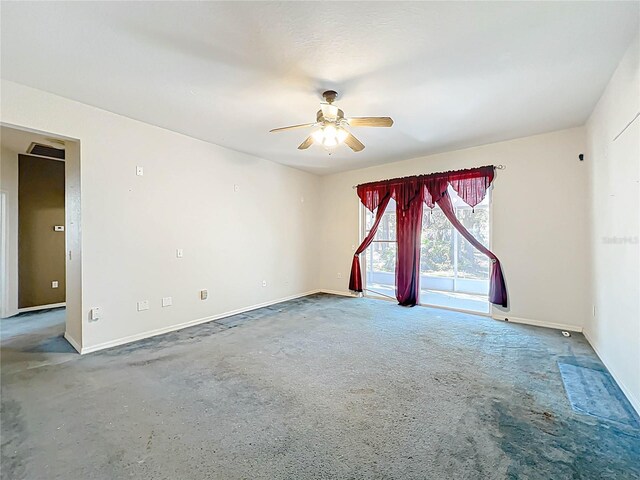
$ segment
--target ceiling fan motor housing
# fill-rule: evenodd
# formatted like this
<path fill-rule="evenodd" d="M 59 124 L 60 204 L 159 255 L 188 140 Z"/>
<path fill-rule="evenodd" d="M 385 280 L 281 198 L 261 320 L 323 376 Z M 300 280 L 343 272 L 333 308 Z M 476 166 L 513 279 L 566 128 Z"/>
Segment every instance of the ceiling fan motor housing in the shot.
<path fill-rule="evenodd" d="M 341 109 L 337 109 L 337 114 L 335 119 L 331 120 L 325 118 L 322 110 L 318 110 L 317 113 L 316 118 L 317 122 L 320 122 L 331 121 L 334 123 L 339 124 L 344 117 L 344 113 Z"/>
<path fill-rule="evenodd" d="M 337 97 L 337 92 L 332 90 L 328 90 L 323 93 L 323 97 L 327 103 L 333 103 Z"/>

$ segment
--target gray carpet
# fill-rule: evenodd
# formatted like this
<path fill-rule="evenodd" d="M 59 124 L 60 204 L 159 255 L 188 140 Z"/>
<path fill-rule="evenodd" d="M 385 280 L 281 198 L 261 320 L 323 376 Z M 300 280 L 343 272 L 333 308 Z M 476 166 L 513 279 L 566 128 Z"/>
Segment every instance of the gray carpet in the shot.
<path fill-rule="evenodd" d="M 602 366 L 582 335 L 565 338 L 558 331 L 499 322 L 482 317 L 419 307 L 407 309 L 385 301 L 316 295 L 82 357 L 71 353 L 58 333 L 2 336 L 2 479 L 337 479 L 640 479 L 640 429 L 574 411 L 564 389 L 557 363 Z"/>

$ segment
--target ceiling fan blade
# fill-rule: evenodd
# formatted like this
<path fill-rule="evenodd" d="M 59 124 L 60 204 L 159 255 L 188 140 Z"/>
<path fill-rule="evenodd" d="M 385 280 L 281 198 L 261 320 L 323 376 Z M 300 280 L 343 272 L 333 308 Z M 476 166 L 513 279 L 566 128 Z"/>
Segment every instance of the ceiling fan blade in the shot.
<path fill-rule="evenodd" d="M 269 131 L 270 133 L 288 130 L 303 128 L 311 127 L 317 124 L 315 123 L 310 123 L 306 124 L 302 124 L 284 127 L 276 128 Z"/>
<path fill-rule="evenodd" d="M 389 117 L 355 117 L 347 119 L 350 126 L 355 127 L 391 127 L 393 124 L 393 120 Z"/>
<path fill-rule="evenodd" d="M 349 134 L 346 138 L 345 137 L 344 143 L 351 148 L 354 152 L 358 152 L 364 149 L 365 147 L 357 138 L 350 133 Z"/>
<path fill-rule="evenodd" d="M 310 134 L 297 148 L 301 150 L 309 148 L 314 142 L 314 140 L 312 136 Z"/>

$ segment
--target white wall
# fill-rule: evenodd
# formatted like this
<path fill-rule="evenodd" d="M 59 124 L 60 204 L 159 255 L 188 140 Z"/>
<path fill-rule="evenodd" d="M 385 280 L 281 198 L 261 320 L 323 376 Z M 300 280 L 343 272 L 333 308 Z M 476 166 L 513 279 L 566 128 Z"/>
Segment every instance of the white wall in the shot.
<path fill-rule="evenodd" d="M 243 154 L 11 82 L 2 81 L 1 122 L 78 139 L 80 143 L 82 242 L 82 349 L 91 350 L 122 339 L 132 339 L 188 322 L 316 290 L 320 283 L 317 274 L 316 236 L 320 181 L 319 177 L 261 159 Z M 88 321 L 90 308 L 102 307 L 102 318 L 97 321 Z M 150 310 L 137 313 L 136 304 L 140 300 L 150 300 Z M 161 298 L 173 296 L 173 306 L 161 308 Z M 198 291 L 203 288 L 209 289 L 209 299 L 201 302 Z M 144 176 L 135 176 L 136 165 L 144 166 Z M 184 249 L 184 258 L 176 258 L 176 248 Z"/>
<path fill-rule="evenodd" d="M 592 303 L 595 307 L 595 316 L 590 316 L 584 330 L 589 340 L 636 408 L 640 413 L 640 246 L 639 242 L 640 200 L 640 118 L 636 119 L 617 139 L 613 140 L 640 111 L 640 37 L 635 37 L 587 123 L 588 158 L 592 216 L 591 220 L 592 278 Z"/>
<path fill-rule="evenodd" d="M 586 166 L 577 159 L 585 147 L 585 133 L 582 127 L 415 159 L 323 177 L 321 219 L 323 227 L 322 244 L 322 287 L 330 290 L 347 292 L 349 273 L 354 248 L 359 242 L 359 201 L 352 185 L 375 180 L 494 164 L 504 164 L 507 168 L 497 173 L 492 194 L 492 249 L 502 262 L 510 300 L 510 310 L 494 308 L 494 316 L 560 326 L 581 330 L 588 311 L 588 210 Z"/>
<path fill-rule="evenodd" d="M 5 263 L 1 266 L 5 269 L 4 276 L 0 275 L 0 279 L 7 282 L 1 286 L 5 292 L 3 296 L 5 301 L 0 310 L 0 317 L 15 315 L 18 311 L 18 158 L 17 154 L 3 145 L 0 149 L 0 189 L 5 195 L 5 216 L 4 222 L 6 230 L 5 235 Z"/>

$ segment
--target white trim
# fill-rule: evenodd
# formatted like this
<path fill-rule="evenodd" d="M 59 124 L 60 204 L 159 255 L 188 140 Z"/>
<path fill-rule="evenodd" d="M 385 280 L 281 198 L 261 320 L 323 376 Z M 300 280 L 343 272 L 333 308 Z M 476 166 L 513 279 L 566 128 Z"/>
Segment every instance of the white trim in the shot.
<path fill-rule="evenodd" d="M 53 308 L 66 307 L 66 302 L 62 302 L 58 303 L 41 305 L 31 307 L 19 308 L 17 312 L 18 313 L 23 313 Z"/>
<path fill-rule="evenodd" d="M 81 354 L 85 354 L 129 343 L 193 326 L 247 312 L 298 298 L 315 294 L 320 292 L 320 290 L 313 290 L 302 293 L 293 295 L 278 299 L 257 304 L 218 314 L 197 319 L 174 325 L 132 335 L 114 340 L 79 349 Z"/>
<path fill-rule="evenodd" d="M 355 298 L 360 296 L 350 291 L 341 291 L 325 289 L 321 289 L 316 292 L 319 293 L 324 293 L 333 295 L 350 297 Z"/>
<path fill-rule="evenodd" d="M 481 312 L 470 310 L 463 309 L 452 307 L 437 305 L 424 303 L 420 303 L 419 306 L 430 308 L 440 309 L 445 310 L 457 312 L 466 314 L 487 317 L 491 317 L 491 314 L 487 312 Z"/>
<path fill-rule="evenodd" d="M 604 357 L 595 345 L 595 343 L 585 329 L 583 330 L 583 334 L 593 349 L 614 379 L 632 406 L 640 416 L 640 399 L 636 398 L 629 388 L 621 381 L 620 377 L 612 367 L 610 363 L 606 361 Z"/>
<path fill-rule="evenodd" d="M 38 155 L 30 153 L 19 153 L 19 155 L 31 156 L 32 157 L 45 159 L 50 160 L 65 162 L 65 159 L 56 158 L 43 155 Z M 51 147 L 54 148 L 58 148 L 56 147 Z M 32 142 L 32 144 L 34 143 L 36 142 Z"/>
<path fill-rule="evenodd" d="M 576 332 L 583 332 L 583 328 L 578 326 L 544 321 L 525 318 L 516 317 L 508 315 L 490 315 L 494 320 L 503 321 L 507 320 L 510 323 L 515 323 L 554 329 L 561 330 Z"/>
<path fill-rule="evenodd" d="M 9 298 L 8 277 L 8 231 L 7 210 L 6 206 L 7 200 L 7 192 L 1 189 L 0 194 L 0 278 L 0 283 L 1 287 L 0 296 L 0 318 L 6 318 L 13 315 L 9 314 L 8 302 Z"/>
<path fill-rule="evenodd" d="M 64 337 L 72 346 L 78 353 L 82 353 L 81 350 L 82 350 L 79 343 L 74 339 L 70 336 L 68 332 L 64 332 Z"/>

